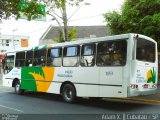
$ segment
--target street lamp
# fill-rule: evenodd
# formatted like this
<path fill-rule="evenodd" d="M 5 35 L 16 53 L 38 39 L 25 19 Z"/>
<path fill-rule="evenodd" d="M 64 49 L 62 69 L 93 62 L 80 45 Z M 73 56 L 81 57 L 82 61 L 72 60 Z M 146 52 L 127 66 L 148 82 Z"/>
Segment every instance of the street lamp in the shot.
<path fill-rule="evenodd" d="M 13 29 L 13 35 L 12 44 L 13 50 L 15 50 L 14 39 L 14 32 L 18 30 L 19 29 Z"/>

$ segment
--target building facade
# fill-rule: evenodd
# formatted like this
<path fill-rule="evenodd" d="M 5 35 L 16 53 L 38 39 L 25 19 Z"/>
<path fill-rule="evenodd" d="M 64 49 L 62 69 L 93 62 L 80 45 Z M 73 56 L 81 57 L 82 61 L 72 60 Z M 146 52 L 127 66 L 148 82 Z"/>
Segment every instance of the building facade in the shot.
<path fill-rule="evenodd" d="M 5 52 L 10 51 L 14 51 L 28 48 L 29 46 L 29 37 L 27 36 L 13 35 L 15 36 L 11 35 L 8 35 L 0 34 L 0 74 L 2 70 L 2 60 L 4 57 Z"/>
<path fill-rule="evenodd" d="M 97 37 L 101 37 L 105 36 L 110 35 L 110 34 L 109 30 L 107 26 L 68 26 L 68 30 L 69 32 L 72 28 L 76 28 L 77 30 L 77 39 L 75 40 L 85 39 L 83 38 Z M 39 41 L 39 45 L 53 44 L 54 43 L 53 39 L 55 38 L 59 38 L 61 33 L 60 27 L 56 26 L 49 26 L 45 33 L 42 35 Z"/>

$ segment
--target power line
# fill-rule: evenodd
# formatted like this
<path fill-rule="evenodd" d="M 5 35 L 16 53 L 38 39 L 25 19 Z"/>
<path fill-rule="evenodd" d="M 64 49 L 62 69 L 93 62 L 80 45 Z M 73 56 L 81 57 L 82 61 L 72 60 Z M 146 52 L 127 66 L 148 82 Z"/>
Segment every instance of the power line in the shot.
<path fill-rule="evenodd" d="M 82 20 L 88 19 L 100 16 L 102 16 L 102 14 L 97 14 L 99 15 L 90 16 L 77 19 L 71 20 L 69 22 Z"/>
<path fill-rule="evenodd" d="M 70 22 L 82 20 L 94 18 L 100 16 L 102 16 L 102 14 L 97 14 L 99 15 L 89 16 L 77 19 L 67 21 Z M 42 27 L 44 28 L 37 29 L 33 31 L 22 34 L 24 36 L 34 33 L 38 31 L 43 30 L 48 28 L 48 26 L 46 27 Z M 53 26 L 57 26 L 58 24 L 57 22 L 56 24 L 52 24 Z M 63 22 L 60 22 L 60 24 L 63 24 Z"/>

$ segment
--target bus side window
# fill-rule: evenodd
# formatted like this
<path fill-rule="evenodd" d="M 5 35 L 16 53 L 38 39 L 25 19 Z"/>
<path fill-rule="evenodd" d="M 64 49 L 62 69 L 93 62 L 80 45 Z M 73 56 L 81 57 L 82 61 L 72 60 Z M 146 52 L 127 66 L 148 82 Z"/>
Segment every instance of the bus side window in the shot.
<path fill-rule="evenodd" d="M 62 64 L 62 48 L 53 48 L 48 50 L 47 63 L 48 66 L 60 67 Z"/>
<path fill-rule="evenodd" d="M 25 62 L 26 66 L 32 66 L 33 55 L 33 51 L 27 51 L 26 54 L 26 61 Z"/>
<path fill-rule="evenodd" d="M 25 52 L 17 52 L 16 55 L 15 67 L 18 67 L 25 66 Z"/>
<path fill-rule="evenodd" d="M 46 56 L 46 49 L 41 49 L 39 50 L 35 50 L 34 53 L 34 66 L 45 66 Z"/>
<path fill-rule="evenodd" d="M 38 51 L 38 53 L 39 57 L 38 62 L 40 66 L 45 66 L 46 60 L 46 49 L 42 49 Z"/>
<path fill-rule="evenodd" d="M 86 66 L 90 67 L 95 65 L 95 53 L 96 49 L 95 51 L 96 45 L 94 44 L 85 44 L 87 45 L 82 45 L 81 54 L 81 66 Z"/>
<path fill-rule="evenodd" d="M 97 58 L 96 63 L 97 61 L 97 66 L 107 66 L 111 65 L 110 56 L 109 51 L 108 42 L 101 42 L 103 43 L 99 43 L 97 47 Z"/>
<path fill-rule="evenodd" d="M 120 40 L 118 41 L 110 41 L 99 43 L 97 49 L 97 65 L 100 66 L 124 66 L 126 63 L 127 46 L 127 44 L 126 40 Z"/>
<path fill-rule="evenodd" d="M 63 66 L 65 66 L 70 67 L 68 66 L 73 67 L 79 66 L 79 57 L 80 47 L 78 46 L 71 46 L 69 47 L 65 47 L 63 50 Z"/>

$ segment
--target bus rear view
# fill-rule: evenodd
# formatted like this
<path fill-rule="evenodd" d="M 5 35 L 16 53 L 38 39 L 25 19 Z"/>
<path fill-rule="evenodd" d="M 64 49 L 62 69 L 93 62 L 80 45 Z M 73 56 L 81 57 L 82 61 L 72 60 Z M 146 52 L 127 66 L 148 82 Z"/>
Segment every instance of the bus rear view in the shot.
<path fill-rule="evenodd" d="M 157 43 L 152 39 L 148 37 L 141 35 L 137 35 L 133 37 L 134 46 L 133 49 L 133 60 L 131 66 L 131 70 L 130 77 L 131 75 L 130 83 L 130 87 L 128 92 L 128 96 L 135 96 L 142 95 L 155 94 L 157 91 L 158 73 L 158 66 L 157 49 Z"/>

